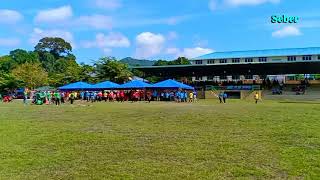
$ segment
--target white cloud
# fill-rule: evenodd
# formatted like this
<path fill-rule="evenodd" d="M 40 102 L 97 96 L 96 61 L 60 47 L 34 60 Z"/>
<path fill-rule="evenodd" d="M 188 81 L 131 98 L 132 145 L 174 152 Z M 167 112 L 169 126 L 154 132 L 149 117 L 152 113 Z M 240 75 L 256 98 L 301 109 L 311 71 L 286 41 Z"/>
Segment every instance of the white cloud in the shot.
<path fill-rule="evenodd" d="M 258 5 L 266 3 L 278 3 L 281 1 L 279 0 L 225 0 L 225 2 L 227 5 L 234 6 L 239 6 L 246 5 L 251 6 Z"/>
<path fill-rule="evenodd" d="M 179 56 L 180 52 L 181 51 L 177 48 L 171 47 L 173 48 L 167 48 L 165 53 L 167 54 L 176 55 L 174 56 Z"/>
<path fill-rule="evenodd" d="M 196 47 L 194 48 L 185 48 L 182 53 L 181 56 L 184 56 L 188 58 L 193 58 L 203 55 L 208 54 L 214 52 L 214 50 L 207 48 Z"/>
<path fill-rule="evenodd" d="M 125 19 L 118 19 L 118 20 L 114 22 L 114 27 L 121 28 L 139 27 L 141 26 L 160 25 L 166 25 L 173 26 L 188 20 L 193 18 L 197 16 L 198 15 L 191 14 L 187 14 L 189 15 L 174 16 L 162 18 L 152 18 L 144 17 L 140 18 L 134 17 L 129 17 Z"/>
<path fill-rule="evenodd" d="M 112 49 L 108 48 L 103 48 L 103 53 L 106 55 L 110 55 L 112 51 Z"/>
<path fill-rule="evenodd" d="M 217 1 L 215 0 L 210 0 L 208 5 L 210 10 L 213 11 L 215 11 L 217 8 Z"/>
<path fill-rule="evenodd" d="M 302 35 L 302 34 L 299 28 L 292 26 L 287 26 L 279 30 L 273 32 L 272 35 L 273 37 L 280 38 L 291 36 L 298 36 Z"/>
<path fill-rule="evenodd" d="M 23 15 L 22 15 L 17 11 L 6 9 L 0 9 L 0 23 L 13 24 L 18 22 L 19 21 L 23 19 Z"/>
<path fill-rule="evenodd" d="M 82 43 L 83 47 L 88 48 L 99 47 L 97 48 L 114 47 L 128 47 L 130 46 L 130 42 L 128 38 L 122 34 L 117 32 L 111 32 L 107 35 L 103 34 L 104 33 L 99 33 L 96 35 L 96 39 L 92 42 L 87 41 Z"/>
<path fill-rule="evenodd" d="M 64 21 L 72 17 L 73 14 L 71 6 L 67 5 L 69 6 L 64 6 L 56 8 L 51 9 L 43 10 L 39 12 L 38 13 L 35 18 L 35 21 L 38 22 L 59 22 Z"/>
<path fill-rule="evenodd" d="M 174 40 L 178 38 L 178 34 L 174 31 L 170 31 L 167 35 L 168 36 L 166 36 L 168 40 Z"/>
<path fill-rule="evenodd" d="M 105 9 L 110 10 L 112 10 L 120 8 L 122 5 L 121 1 L 119 0 L 95 0 L 95 2 L 94 2 L 96 6 L 96 7 Z"/>
<path fill-rule="evenodd" d="M 97 15 L 83 16 L 80 17 L 76 20 L 75 21 L 76 25 L 81 26 L 85 26 L 97 29 L 111 29 L 112 27 L 112 18 L 109 16 L 101 15 L 95 14 Z"/>
<path fill-rule="evenodd" d="M 194 48 L 185 48 L 181 50 L 177 48 L 168 48 L 166 51 L 167 54 L 170 54 L 174 56 L 175 58 L 180 57 L 193 58 L 207 54 L 214 52 L 215 51 L 209 48 L 196 47 Z"/>
<path fill-rule="evenodd" d="M 280 3 L 281 0 L 210 0 L 208 6 L 211 11 L 214 11 L 220 8 L 220 7 L 224 7 L 226 8 L 231 7 L 248 6 L 254 6 L 263 4 L 268 3 L 270 3 L 275 4 Z"/>
<path fill-rule="evenodd" d="M 0 38 L 0 47 L 14 47 L 19 45 L 20 44 L 20 40 L 16 38 Z"/>
<path fill-rule="evenodd" d="M 135 53 L 136 57 L 141 58 L 147 58 L 160 54 L 162 50 L 166 40 L 164 36 L 161 34 L 156 34 L 149 32 L 144 32 L 137 35 L 136 40 L 137 47 Z"/>
<path fill-rule="evenodd" d="M 73 34 L 71 32 L 57 29 L 49 30 L 45 30 L 38 28 L 34 28 L 34 29 L 29 40 L 30 43 L 33 44 L 37 44 L 39 40 L 45 37 L 58 37 L 62 38 L 68 42 L 71 43 L 72 47 L 75 48 L 75 42 L 74 44 Z"/>

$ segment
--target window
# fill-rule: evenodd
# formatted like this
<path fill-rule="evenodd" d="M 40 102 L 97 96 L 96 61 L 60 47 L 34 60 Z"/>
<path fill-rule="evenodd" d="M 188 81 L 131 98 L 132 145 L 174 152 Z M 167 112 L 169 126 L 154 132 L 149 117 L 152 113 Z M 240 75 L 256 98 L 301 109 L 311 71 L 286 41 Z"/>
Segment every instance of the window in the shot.
<path fill-rule="evenodd" d="M 208 59 L 207 64 L 214 64 L 214 60 L 209 60 Z"/>
<path fill-rule="evenodd" d="M 253 62 L 253 59 L 251 58 L 245 58 L 245 62 Z"/>
<path fill-rule="evenodd" d="M 312 60 L 312 56 L 310 55 L 306 55 L 301 58 L 304 60 Z"/>
<path fill-rule="evenodd" d="M 245 75 L 245 79 L 250 80 L 254 79 L 253 78 L 253 75 Z"/>
<path fill-rule="evenodd" d="M 232 61 L 232 63 L 240 63 L 240 58 L 233 58 Z"/>
<path fill-rule="evenodd" d="M 221 81 L 222 80 L 227 80 L 227 76 L 223 75 L 219 77 Z"/>
<path fill-rule="evenodd" d="M 265 57 L 259 57 L 259 62 L 267 62 L 267 58 Z"/>
<path fill-rule="evenodd" d="M 196 60 L 195 63 L 198 64 L 202 64 L 202 60 Z"/>
<path fill-rule="evenodd" d="M 197 76 L 196 75 L 195 80 L 200 81 L 198 80 L 202 80 L 202 77 L 201 76 Z"/>
<path fill-rule="evenodd" d="M 214 76 L 207 76 L 207 80 L 213 80 L 214 78 Z"/>
<path fill-rule="evenodd" d="M 227 59 L 220 59 L 220 63 L 227 63 Z"/>
<path fill-rule="evenodd" d="M 296 56 L 288 56 L 288 61 L 296 61 Z"/>
<path fill-rule="evenodd" d="M 232 75 L 232 79 L 235 80 L 239 80 L 240 79 L 240 75 Z"/>

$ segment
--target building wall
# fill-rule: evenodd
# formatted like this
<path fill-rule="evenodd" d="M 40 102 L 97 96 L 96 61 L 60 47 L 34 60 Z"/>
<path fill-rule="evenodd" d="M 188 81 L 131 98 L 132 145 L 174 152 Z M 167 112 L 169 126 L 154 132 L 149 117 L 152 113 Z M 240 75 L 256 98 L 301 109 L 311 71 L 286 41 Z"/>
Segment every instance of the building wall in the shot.
<path fill-rule="evenodd" d="M 238 63 L 268 63 L 287 62 L 293 62 L 291 63 L 302 61 L 310 61 L 308 60 L 303 60 L 303 56 L 296 56 L 295 55 L 296 59 L 295 61 L 288 61 L 288 56 L 281 56 L 277 57 L 265 57 L 267 58 L 267 62 L 259 62 L 259 58 L 252 58 L 253 60 L 253 62 L 245 62 L 245 59 L 247 58 L 240 58 L 240 62 Z M 222 81 L 241 80 L 258 80 L 261 78 L 257 75 L 253 75 L 253 77 L 251 78 L 246 78 L 246 77 L 242 75 L 241 74 L 239 79 L 232 79 L 232 76 L 227 76 L 227 78 L 225 79 L 221 79 L 221 77 L 217 76 L 206 76 L 196 77 L 192 77 L 192 81 Z M 202 65 L 206 65 L 221 64 L 220 61 L 220 59 L 211 59 L 209 60 L 190 60 L 191 64 L 197 65 L 196 64 L 197 61 L 202 61 Z M 313 55 L 310 57 L 312 57 L 311 61 L 320 61 L 320 55 Z M 237 63 L 232 63 L 232 58 L 226 59 L 227 61 L 226 65 L 227 64 L 239 64 Z"/>
<path fill-rule="evenodd" d="M 294 63 L 295 61 L 288 61 L 288 56 L 281 56 L 279 57 L 265 57 L 267 58 L 267 62 L 292 62 Z M 207 60 L 190 60 L 191 64 L 196 65 L 196 62 L 198 61 L 202 61 L 202 64 L 205 65 L 213 65 L 209 62 L 215 61 L 214 62 L 213 64 L 220 64 L 220 59 L 213 59 Z M 312 55 L 312 59 L 313 61 L 318 60 L 320 60 L 319 57 L 320 55 Z M 296 61 L 303 61 L 303 56 L 296 56 Z M 253 63 L 259 63 L 259 58 L 251 58 L 253 59 Z M 240 58 L 240 63 L 248 63 L 244 60 L 247 58 Z M 232 63 L 232 58 L 227 58 L 229 59 L 226 59 L 228 64 L 231 63 Z M 250 63 L 252 62 L 247 62 Z M 249 56 L 248 58 L 250 58 Z M 308 61 L 307 59 L 306 61 Z"/>

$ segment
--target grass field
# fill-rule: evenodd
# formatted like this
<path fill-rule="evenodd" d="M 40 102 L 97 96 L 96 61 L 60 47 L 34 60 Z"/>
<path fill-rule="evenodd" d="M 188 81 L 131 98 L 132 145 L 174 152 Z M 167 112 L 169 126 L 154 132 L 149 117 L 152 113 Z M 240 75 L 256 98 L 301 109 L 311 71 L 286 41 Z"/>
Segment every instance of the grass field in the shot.
<path fill-rule="evenodd" d="M 81 105 L 66 105 L 58 107 L 54 106 L 23 106 L 22 103 L 0 104 L 0 179 L 200 179 L 232 179 L 236 178 L 245 179 L 289 179 L 320 178 L 320 102 L 309 102 L 291 103 L 271 101 L 265 101 L 261 104 L 256 105 L 251 102 L 233 100 L 227 104 L 219 104 L 215 101 L 204 101 L 194 104 L 156 103 L 96 103 L 89 106 Z"/>

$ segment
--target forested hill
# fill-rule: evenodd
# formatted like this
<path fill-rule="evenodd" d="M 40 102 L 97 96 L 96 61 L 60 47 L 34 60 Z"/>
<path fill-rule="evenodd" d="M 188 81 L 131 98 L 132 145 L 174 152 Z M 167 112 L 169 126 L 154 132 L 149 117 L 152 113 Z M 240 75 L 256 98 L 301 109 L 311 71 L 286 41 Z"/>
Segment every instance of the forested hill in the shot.
<path fill-rule="evenodd" d="M 123 63 L 125 63 L 129 65 L 130 66 L 150 66 L 154 65 L 155 61 L 142 59 L 136 59 L 129 57 L 119 60 Z"/>

